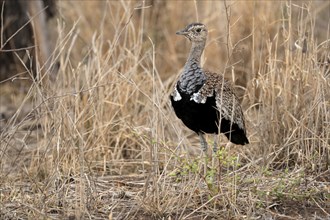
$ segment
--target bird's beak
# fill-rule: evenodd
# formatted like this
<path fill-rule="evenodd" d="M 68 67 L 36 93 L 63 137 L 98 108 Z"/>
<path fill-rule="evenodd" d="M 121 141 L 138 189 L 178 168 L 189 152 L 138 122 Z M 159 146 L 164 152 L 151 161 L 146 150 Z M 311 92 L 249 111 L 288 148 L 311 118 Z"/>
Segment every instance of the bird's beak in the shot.
<path fill-rule="evenodd" d="M 183 30 L 177 31 L 176 34 L 179 35 L 186 35 L 188 33 L 184 28 Z"/>

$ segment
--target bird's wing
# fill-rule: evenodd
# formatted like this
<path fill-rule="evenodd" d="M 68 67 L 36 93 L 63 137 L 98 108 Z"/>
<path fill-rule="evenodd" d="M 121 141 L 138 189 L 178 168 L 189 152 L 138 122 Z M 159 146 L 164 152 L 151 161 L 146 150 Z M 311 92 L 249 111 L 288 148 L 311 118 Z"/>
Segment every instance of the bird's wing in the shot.
<path fill-rule="evenodd" d="M 216 106 L 220 113 L 220 118 L 224 118 L 238 125 L 238 127 L 244 130 L 245 130 L 244 116 L 238 99 L 233 90 L 233 88 L 229 82 L 223 79 L 217 84 L 217 86 L 215 91 L 216 97 Z"/>
<path fill-rule="evenodd" d="M 241 129 L 245 130 L 244 116 L 238 99 L 234 92 L 231 84 L 219 74 L 206 71 L 204 71 L 207 79 L 206 81 L 199 91 L 191 95 L 191 99 L 197 103 L 201 103 L 201 104 L 205 103 L 208 97 L 215 96 L 216 103 L 216 107 L 220 113 L 220 118 L 224 118 L 238 125 Z"/>
<path fill-rule="evenodd" d="M 204 75 L 205 73 L 206 79 L 201 88 L 196 92 L 192 94 L 190 100 L 194 101 L 197 103 L 204 104 L 206 101 L 208 97 L 216 96 L 215 95 L 216 87 L 219 80 L 220 77 L 221 79 L 221 76 L 210 72 L 206 71 L 203 70 Z"/>

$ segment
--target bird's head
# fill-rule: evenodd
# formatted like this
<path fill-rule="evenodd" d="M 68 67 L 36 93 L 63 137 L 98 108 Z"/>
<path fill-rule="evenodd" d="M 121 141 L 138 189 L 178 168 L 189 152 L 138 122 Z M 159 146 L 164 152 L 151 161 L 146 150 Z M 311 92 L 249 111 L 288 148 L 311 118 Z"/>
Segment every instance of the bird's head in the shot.
<path fill-rule="evenodd" d="M 179 31 L 176 32 L 177 35 L 182 35 L 186 37 L 192 42 L 205 42 L 207 38 L 208 31 L 205 25 L 201 23 L 191 23 L 183 29 Z"/>

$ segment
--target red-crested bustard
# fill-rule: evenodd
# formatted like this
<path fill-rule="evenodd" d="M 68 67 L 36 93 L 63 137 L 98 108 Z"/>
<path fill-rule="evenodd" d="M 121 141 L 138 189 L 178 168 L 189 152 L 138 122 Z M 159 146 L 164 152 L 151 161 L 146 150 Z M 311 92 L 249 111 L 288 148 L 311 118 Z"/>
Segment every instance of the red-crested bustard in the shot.
<path fill-rule="evenodd" d="M 176 33 L 184 36 L 190 40 L 192 45 L 189 55 L 181 74 L 170 97 L 172 105 L 176 114 L 188 128 L 199 134 L 202 151 L 206 154 L 207 150 L 207 143 L 203 134 L 208 133 L 216 135 L 220 132 L 224 134 L 234 144 L 244 145 L 249 143 L 246 133 L 244 118 L 241 106 L 235 94 L 231 85 L 222 75 L 204 70 L 201 66 L 200 62 L 201 56 L 205 47 L 208 31 L 205 25 L 201 23 L 192 23 Z M 213 151 L 217 152 L 217 144 L 215 140 Z"/>

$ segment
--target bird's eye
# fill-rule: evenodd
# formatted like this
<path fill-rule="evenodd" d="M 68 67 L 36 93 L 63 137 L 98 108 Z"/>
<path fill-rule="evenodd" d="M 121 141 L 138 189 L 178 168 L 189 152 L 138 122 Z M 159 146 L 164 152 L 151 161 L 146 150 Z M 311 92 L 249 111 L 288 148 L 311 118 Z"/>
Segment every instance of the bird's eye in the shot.
<path fill-rule="evenodd" d="M 201 32 L 201 28 L 199 28 L 195 30 L 197 31 L 195 32 L 199 32 L 197 33 Z"/>

